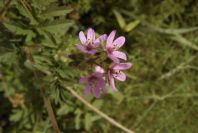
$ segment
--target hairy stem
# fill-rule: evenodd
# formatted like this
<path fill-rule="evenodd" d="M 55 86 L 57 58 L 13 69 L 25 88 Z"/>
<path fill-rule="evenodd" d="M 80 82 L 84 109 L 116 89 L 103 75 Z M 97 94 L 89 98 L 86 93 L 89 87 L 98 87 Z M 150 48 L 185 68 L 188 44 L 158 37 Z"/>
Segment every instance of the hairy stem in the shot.
<path fill-rule="evenodd" d="M 42 96 L 44 100 L 44 103 L 48 113 L 50 120 L 51 121 L 54 132 L 55 133 L 60 133 L 60 130 L 58 126 L 54 112 L 49 98 L 45 95 L 45 91 L 44 86 L 41 82 L 41 86 L 40 91 Z M 32 57 L 32 55 L 29 49 L 27 51 L 27 56 L 32 63 L 34 63 L 34 61 Z M 34 77 L 37 79 L 35 80 L 39 80 L 39 77 L 37 71 L 33 71 L 34 75 Z"/>
<path fill-rule="evenodd" d="M 115 120 L 111 118 L 107 115 L 92 105 L 79 95 L 72 89 L 69 87 L 65 86 L 63 87 L 67 90 L 74 96 L 79 100 L 84 103 L 84 104 L 95 112 L 103 118 L 107 120 L 108 122 L 122 130 L 126 132 L 127 133 L 135 133 L 135 132 L 127 128 L 119 123 Z"/>
<path fill-rule="evenodd" d="M 45 96 L 44 92 L 44 88 L 41 88 L 41 93 L 44 100 L 44 103 L 45 105 L 50 119 L 55 133 L 60 133 L 60 130 L 57 123 L 54 113 L 50 100 L 47 96 Z"/>

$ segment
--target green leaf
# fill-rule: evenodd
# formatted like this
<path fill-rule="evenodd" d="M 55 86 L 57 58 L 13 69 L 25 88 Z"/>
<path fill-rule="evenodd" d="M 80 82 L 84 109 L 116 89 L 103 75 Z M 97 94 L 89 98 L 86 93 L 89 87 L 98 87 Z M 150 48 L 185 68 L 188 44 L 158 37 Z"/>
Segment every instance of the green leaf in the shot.
<path fill-rule="evenodd" d="M 17 56 L 15 52 L 6 52 L 8 53 L 1 54 L 0 57 L 0 63 L 6 64 L 10 66 L 15 63 L 16 63 L 17 59 Z"/>
<path fill-rule="evenodd" d="M 92 103 L 95 107 L 100 108 L 101 108 L 102 104 L 103 106 L 104 101 L 102 100 L 96 100 Z"/>
<path fill-rule="evenodd" d="M 44 0 L 36 0 L 32 1 L 33 5 L 39 8 L 46 7 L 49 5 L 54 3 L 54 5 L 56 1 L 57 3 L 57 0 L 46 0 L 48 1 Z"/>
<path fill-rule="evenodd" d="M 9 121 L 17 122 L 21 120 L 23 116 L 23 111 L 21 110 L 15 110 L 15 113 L 11 115 L 9 119 L 11 120 Z"/>
<path fill-rule="evenodd" d="M 34 70 L 34 67 L 31 61 L 30 60 L 26 60 L 24 63 L 25 67 L 26 67 L 31 70 Z"/>
<path fill-rule="evenodd" d="M 53 6 L 48 7 L 50 8 L 46 8 L 48 9 L 44 11 L 41 15 L 42 17 L 49 18 L 56 16 L 63 16 L 69 13 L 74 9 L 70 8 L 63 6 L 65 7 Z"/>
<path fill-rule="evenodd" d="M 134 21 L 133 21 L 128 24 L 124 27 L 124 29 L 126 32 L 130 32 L 131 31 L 135 28 L 140 24 L 140 20 L 136 20 Z"/>
<path fill-rule="evenodd" d="M 39 26 L 39 28 L 43 30 L 51 33 L 54 34 L 63 35 L 66 31 L 67 33 L 67 30 L 74 24 L 70 21 L 62 20 L 59 20 L 55 21 L 48 23 L 44 25 Z"/>
<path fill-rule="evenodd" d="M 69 113 L 71 110 L 71 108 L 67 105 L 62 105 L 64 106 L 60 106 L 62 107 L 57 110 L 57 114 L 61 116 L 61 115 L 65 115 Z"/>
<path fill-rule="evenodd" d="M 34 61 L 40 64 L 45 63 L 46 63 L 50 65 L 52 65 L 52 64 L 51 60 L 47 57 L 36 55 L 33 56 Z"/>
<path fill-rule="evenodd" d="M 57 48 L 57 46 L 56 42 L 55 42 L 50 34 L 50 33 L 47 32 L 39 28 L 37 28 L 37 30 L 39 33 L 40 34 L 44 36 L 44 39 L 42 41 L 42 45 L 46 46 L 47 47 L 53 48 Z"/>
<path fill-rule="evenodd" d="M 22 35 L 33 34 L 35 35 L 31 30 L 25 29 L 21 27 L 18 25 L 10 23 L 3 23 L 6 28 L 12 32 L 16 34 Z"/>
<path fill-rule="evenodd" d="M 123 28 L 126 26 L 126 23 L 124 19 L 120 13 L 116 10 L 113 10 L 113 12 L 117 20 L 120 27 Z"/>
<path fill-rule="evenodd" d="M 27 5 L 22 5 L 19 1 L 17 5 L 16 3 L 16 8 L 18 9 L 19 13 L 29 19 L 31 24 L 33 25 L 37 25 L 38 24 L 37 20 L 33 17 L 32 13 L 30 12 L 26 6 Z"/>
<path fill-rule="evenodd" d="M 92 125 L 92 116 L 88 113 L 86 113 L 84 121 L 85 128 L 86 130 L 90 130 L 90 129 Z"/>
<path fill-rule="evenodd" d="M 51 74 L 50 69 L 50 65 L 52 65 L 51 60 L 50 62 L 49 58 L 41 56 L 35 56 L 37 55 L 33 56 L 34 62 L 35 60 L 34 67 L 43 72 L 47 74 L 48 75 L 50 75 Z"/>
<path fill-rule="evenodd" d="M 80 109 L 77 109 L 75 112 L 76 115 L 75 120 L 75 127 L 76 129 L 80 129 L 81 122 L 81 118 L 82 112 Z"/>

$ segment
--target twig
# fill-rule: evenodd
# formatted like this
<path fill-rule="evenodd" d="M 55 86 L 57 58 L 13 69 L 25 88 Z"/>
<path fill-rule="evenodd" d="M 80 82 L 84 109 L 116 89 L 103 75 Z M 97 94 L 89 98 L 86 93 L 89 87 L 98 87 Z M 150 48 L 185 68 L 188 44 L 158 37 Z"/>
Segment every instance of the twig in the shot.
<path fill-rule="evenodd" d="M 54 113 L 50 100 L 45 94 L 45 91 L 44 86 L 41 82 L 41 89 L 40 87 L 41 94 L 44 100 L 44 103 L 45 105 L 50 119 L 55 133 L 60 133 L 60 130 L 57 123 Z M 31 54 L 30 50 L 28 49 L 27 55 L 28 57 L 32 62 L 33 64 L 34 62 L 34 61 Z M 35 71 L 33 71 L 34 75 L 36 79 L 37 80 L 38 80 L 38 76 L 39 77 L 37 72 Z"/>
<path fill-rule="evenodd" d="M 111 118 L 107 115 L 95 107 L 89 103 L 83 98 L 79 95 L 72 89 L 70 87 L 64 86 L 65 90 L 66 89 L 74 96 L 79 100 L 84 103 L 84 104 L 95 112 L 99 115 L 105 119 L 113 125 L 119 128 L 127 133 L 135 133 L 135 132 L 125 127 L 119 123 L 115 120 Z"/>

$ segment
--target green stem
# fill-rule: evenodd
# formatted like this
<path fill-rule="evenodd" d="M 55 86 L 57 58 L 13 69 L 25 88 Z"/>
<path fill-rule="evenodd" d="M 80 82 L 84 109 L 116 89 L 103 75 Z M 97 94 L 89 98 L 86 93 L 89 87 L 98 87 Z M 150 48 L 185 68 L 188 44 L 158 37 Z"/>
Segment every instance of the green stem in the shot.
<path fill-rule="evenodd" d="M 72 89 L 69 87 L 65 86 L 63 87 L 67 90 L 74 96 L 88 107 L 99 115 L 103 118 L 105 119 L 110 123 L 123 131 L 127 133 L 135 133 L 135 132 L 127 128 L 121 124 L 119 123 L 115 120 L 111 118 L 106 114 L 101 111 L 89 103 L 79 95 Z"/>

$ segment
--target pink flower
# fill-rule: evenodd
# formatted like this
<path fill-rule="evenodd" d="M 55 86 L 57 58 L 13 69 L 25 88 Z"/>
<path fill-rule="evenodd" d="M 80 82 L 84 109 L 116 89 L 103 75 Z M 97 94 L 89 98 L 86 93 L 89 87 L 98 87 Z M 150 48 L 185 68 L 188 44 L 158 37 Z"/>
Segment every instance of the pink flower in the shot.
<path fill-rule="evenodd" d="M 115 64 L 111 66 L 108 72 L 108 76 L 109 82 L 113 90 L 117 90 L 115 86 L 115 83 L 114 78 L 121 81 L 125 81 L 126 79 L 126 75 L 120 70 L 125 70 L 131 68 L 132 66 L 132 64 L 130 63 L 121 63 L 119 64 Z"/>
<path fill-rule="evenodd" d="M 95 31 L 91 28 L 89 28 L 87 34 L 87 39 L 85 36 L 83 32 L 81 31 L 79 32 L 79 36 L 81 43 L 82 44 L 78 44 L 77 47 L 81 52 L 89 54 L 93 54 L 92 55 L 96 53 L 97 52 L 96 49 L 100 44 L 101 42 L 106 40 L 107 36 L 106 34 L 101 35 L 101 36 L 96 39 L 95 38 Z"/>
<path fill-rule="evenodd" d="M 117 51 L 118 49 L 124 45 L 125 41 L 125 37 L 123 36 L 121 36 L 114 40 L 114 39 L 116 32 L 117 31 L 113 30 L 108 37 L 107 40 L 105 49 L 106 49 L 108 56 L 108 57 L 116 63 L 119 63 L 120 61 L 119 59 L 127 60 L 127 58 L 126 54 L 120 51 Z"/>
<path fill-rule="evenodd" d="M 95 71 L 93 74 L 87 77 L 83 77 L 80 79 L 80 83 L 81 83 L 85 82 L 86 84 L 86 88 L 84 90 L 84 95 L 86 96 L 90 94 L 91 91 L 97 99 L 98 97 L 99 99 L 101 92 L 101 91 L 105 91 L 106 89 L 106 83 L 104 79 L 103 80 L 104 74 L 104 69 L 98 66 L 96 66 Z"/>

